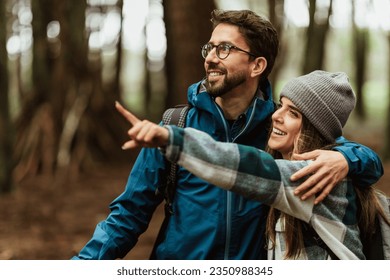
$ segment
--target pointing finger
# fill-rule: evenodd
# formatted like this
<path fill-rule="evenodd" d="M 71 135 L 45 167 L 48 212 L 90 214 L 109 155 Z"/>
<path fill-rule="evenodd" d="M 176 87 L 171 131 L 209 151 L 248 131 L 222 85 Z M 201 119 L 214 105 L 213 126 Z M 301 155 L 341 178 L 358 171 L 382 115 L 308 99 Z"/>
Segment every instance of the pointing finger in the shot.
<path fill-rule="evenodd" d="M 124 108 L 117 100 L 115 103 L 115 106 L 118 112 L 123 116 L 133 125 L 141 121 L 137 118 L 137 117 Z"/>

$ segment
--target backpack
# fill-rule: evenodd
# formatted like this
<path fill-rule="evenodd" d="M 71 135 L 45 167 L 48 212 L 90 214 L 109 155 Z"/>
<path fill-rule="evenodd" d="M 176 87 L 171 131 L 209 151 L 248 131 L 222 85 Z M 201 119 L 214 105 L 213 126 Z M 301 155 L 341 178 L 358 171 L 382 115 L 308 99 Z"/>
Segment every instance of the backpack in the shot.
<path fill-rule="evenodd" d="M 166 171 L 161 176 L 164 183 L 156 189 L 156 195 L 162 195 L 165 201 L 164 209 L 165 215 L 164 219 L 158 234 L 154 245 L 151 254 L 150 259 L 156 259 L 155 253 L 156 247 L 164 237 L 164 236 L 168 222 L 170 216 L 174 214 L 172 204 L 176 188 L 177 178 L 176 179 L 177 171 L 177 164 L 169 161 L 165 159 Z M 179 127 L 185 127 L 186 118 L 188 111 L 192 106 L 188 104 L 180 104 L 168 109 L 163 113 L 162 122 L 165 125 L 175 125 Z"/>

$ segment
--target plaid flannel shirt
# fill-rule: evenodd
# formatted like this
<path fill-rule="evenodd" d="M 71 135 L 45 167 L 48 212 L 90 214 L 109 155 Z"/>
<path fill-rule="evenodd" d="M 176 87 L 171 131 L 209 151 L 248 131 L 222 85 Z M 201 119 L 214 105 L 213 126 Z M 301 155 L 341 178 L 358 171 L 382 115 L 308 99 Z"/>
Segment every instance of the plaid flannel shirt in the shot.
<path fill-rule="evenodd" d="M 289 179 L 291 175 L 309 163 L 305 161 L 274 160 L 268 153 L 252 147 L 230 143 L 218 142 L 205 133 L 191 128 L 180 129 L 174 126 L 167 126 L 170 131 L 170 144 L 164 149 L 164 153 L 168 160 L 176 162 L 197 176 L 224 189 L 241 194 L 248 198 L 260 201 L 274 207 L 287 214 L 295 217 L 311 225 L 320 238 L 339 259 L 364 259 L 360 240 L 356 214 L 356 198 L 353 185 L 350 180 L 346 179 L 339 183 L 321 203 L 314 205 L 314 197 L 302 201 L 298 196 L 294 195 L 294 190 L 302 181 L 292 182 Z M 268 252 L 268 259 L 283 259 L 285 249 L 283 220 L 279 219 L 276 225 L 276 247 Z M 305 247 L 299 259 L 328 259 L 329 255 L 325 249 L 317 244 L 304 239 Z"/>

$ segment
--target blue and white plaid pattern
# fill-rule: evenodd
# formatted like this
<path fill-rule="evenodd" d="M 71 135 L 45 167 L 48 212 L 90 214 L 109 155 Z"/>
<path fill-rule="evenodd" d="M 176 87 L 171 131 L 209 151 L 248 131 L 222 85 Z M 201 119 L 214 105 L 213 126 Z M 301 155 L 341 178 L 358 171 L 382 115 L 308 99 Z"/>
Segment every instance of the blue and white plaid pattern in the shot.
<path fill-rule="evenodd" d="M 168 126 L 170 133 L 170 141 L 165 154 L 168 160 L 175 161 L 195 175 L 211 183 L 249 198 L 263 202 L 310 224 L 321 238 L 339 259 L 364 259 L 359 234 L 356 215 L 356 199 L 354 189 L 350 180 L 345 180 L 338 185 L 333 190 L 322 203 L 314 206 L 314 198 L 303 201 L 298 197 L 294 195 L 294 190 L 300 182 L 292 183 L 289 179 L 292 174 L 309 163 L 305 161 L 274 160 L 268 153 L 252 147 L 222 142 L 217 142 L 205 133 L 191 128 L 184 129 Z M 327 259 L 328 255 L 325 249 L 312 244 L 305 247 L 300 258 L 305 259 Z M 284 234 L 277 234 L 276 248 L 267 255 L 280 259 L 284 257 Z M 279 220 L 277 227 L 283 231 L 283 220 Z"/>

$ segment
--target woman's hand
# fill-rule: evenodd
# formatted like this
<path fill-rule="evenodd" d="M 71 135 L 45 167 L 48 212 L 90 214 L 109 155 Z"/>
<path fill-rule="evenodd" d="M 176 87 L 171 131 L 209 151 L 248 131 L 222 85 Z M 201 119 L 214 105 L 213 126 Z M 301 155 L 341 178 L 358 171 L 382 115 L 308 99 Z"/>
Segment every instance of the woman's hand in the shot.
<path fill-rule="evenodd" d="M 151 148 L 162 147 L 167 145 L 169 141 L 169 133 L 168 129 L 160 126 L 154 123 L 147 120 L 141 121 L 134 115 L 123 107 L 120 103 L 116 101 L 115 106 L 117 110 L 133 127 L 128 130 L 128 134 L 131 139 L 122 145 L 123 150 L 130 149 L 138 147 L 146 147 Z"/>

